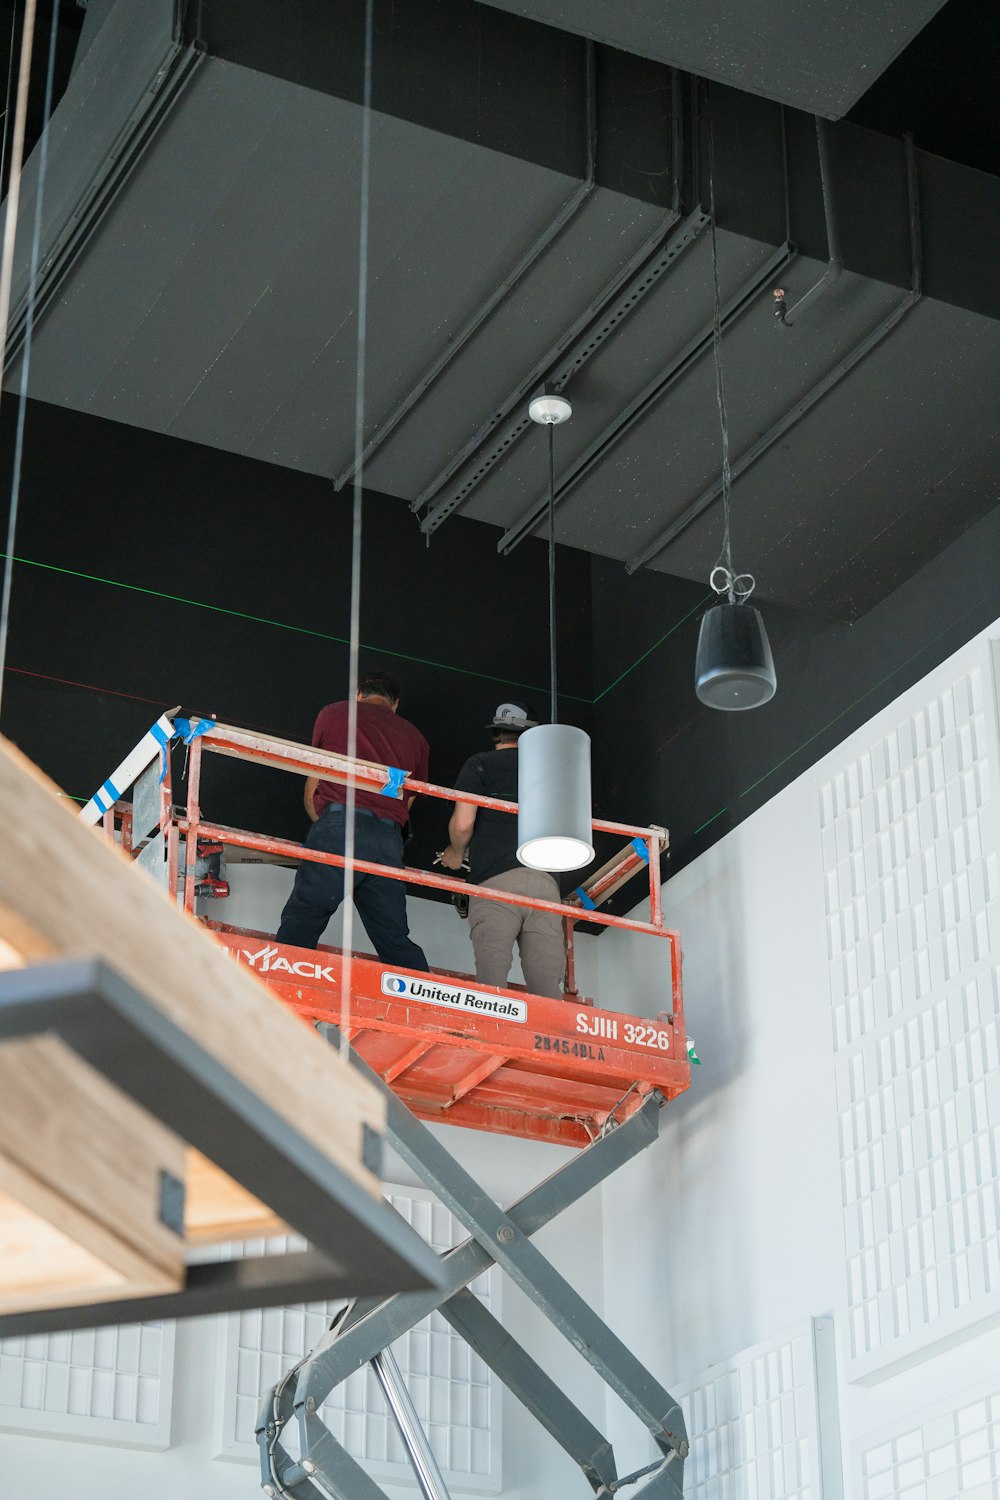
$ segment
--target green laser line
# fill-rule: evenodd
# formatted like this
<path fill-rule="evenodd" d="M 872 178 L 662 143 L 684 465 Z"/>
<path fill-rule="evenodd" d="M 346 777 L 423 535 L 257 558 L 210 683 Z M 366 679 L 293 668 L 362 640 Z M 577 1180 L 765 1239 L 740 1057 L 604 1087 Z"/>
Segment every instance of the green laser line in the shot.
<path fill-rule="evenodd" d="M 747 795 L 823 734 L 841 719 L 900 672 L 918 657 L 925 653 L 986 601 L 994 596 L 992 592 L 983 596 L 930 640 L 924 644 L 820 728 L 739 794 L 741 798 Z"/>
<path fill-rule="evenodd" d="M 313 629 L 147 587 L 15 555 L 12 561 L 25 565 L 189 606 L 348 646 L 347 638 Z M 363 648 L 396 659 L 519 688 L 532 693 L 542 693 L 548 690 L 539 686 L 389 648 L 363 643 Z M 657 649 L 714 596 L 710 594 L 702 599 L 598 694 L 592 698 L 561 691 L 560 697 L 571 701 L 594 706 Z M 0 559 L 7 555 L 0 551 Z"/>
<path fill-rule="evenodd" d="M 14 555 L 12 560 L 17 563 L 118 588 L 249 621 L 347 646 L 351 643 L 344 637 L 289 623 L 146 587 Z M 363 643 L 363 648 L 387 656 L 514 687 L 541 694 L 549 691 L 539 686 L 379 646 Z M 590 705 L 593 700 L 578 695 L 562 692 L 560 697 Z"/>
<path fill-rule="evenodd" d="M 711 824 L 726 813 L 728 809 L 723 807 L 695 829 L 690 836 L 693 838 Z"/>
<path fill-rule="evenodd" d="M 596 696 L 591 701 L 595 705 L 672 635 L 694 614 L 704 606 L 714 595 L 710 594 L 703 598 L 685 614 L 662 636 L 655 642 L 638 658 Z"/>

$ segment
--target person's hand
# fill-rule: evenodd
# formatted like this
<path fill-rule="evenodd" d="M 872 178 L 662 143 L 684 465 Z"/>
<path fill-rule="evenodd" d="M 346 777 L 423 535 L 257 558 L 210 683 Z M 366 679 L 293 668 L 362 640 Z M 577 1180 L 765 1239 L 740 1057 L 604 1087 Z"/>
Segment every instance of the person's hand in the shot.
<path fill-rule="evenodd" d="M 439 863 L 446 869 L 457 872 L 461 870 L 466 863 L 466 857 L 464 851 L 457 851 L 450 845 L 440 852 L 435 863 Z"/>

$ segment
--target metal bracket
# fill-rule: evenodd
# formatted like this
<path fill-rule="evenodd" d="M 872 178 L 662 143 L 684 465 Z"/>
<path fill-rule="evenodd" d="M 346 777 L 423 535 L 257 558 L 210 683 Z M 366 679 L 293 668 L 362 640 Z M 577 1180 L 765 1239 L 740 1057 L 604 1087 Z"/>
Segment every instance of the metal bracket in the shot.
<path fill-rule="evenodd" d="M 160 1192 L 159 1214 L 160 1220 L 166 1227 L 179 1236 L 183 1237 L 185 1232 L 185 1183 L 166 1170 L 161 1170 L 159 1178 Z"/>
<path fill-rule="evenodd" d="M 383 1175 L 384 1142 L 382 1136 L 366 1123 L 362 1125 L 362 1161 L 364 1166 L 375 1175 L 379 1177 Z"/>

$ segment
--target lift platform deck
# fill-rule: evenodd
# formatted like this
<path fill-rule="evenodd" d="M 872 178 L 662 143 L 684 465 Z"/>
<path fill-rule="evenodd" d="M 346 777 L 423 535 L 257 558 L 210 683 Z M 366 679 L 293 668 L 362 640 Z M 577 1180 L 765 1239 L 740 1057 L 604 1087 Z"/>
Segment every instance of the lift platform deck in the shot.
<path fill-rule="evenodd" d="M 547 901 L 476 887 L 477 896 L 558 913 L 563 922 L 567 957 L 564 999 L 533 996 L 520 987 L 493 988 L 451 971 L 417 972 L 393 968 L 366 954 L 278 945 L 271 934 L 204 919 L 219 941 L 309 1024 L 334 1024 L 371 1068 L 418 1117 L 487 1131 L 584 1147 L 635 1113 L 655 1089 L 666 1102 L 688 1087 L 690 1076 L 684 1021 L 679 937 L 663 925 L 658 861 L 667 839 L 665 830 L 594 821 L 595 831 L 626 838 L 625 847 L 564 900 Z M 104 786 L 90 813 L 194 912 L 198 885 L 196 859 L 185 856 L 206 842 L 278 859 L 305 859 L 343 867 L 344 859 L 291 841 L 207 821 L 199 807 L 202 753 L 215 753 L 358 786 L 393 798 L 415 793 L 452 801 L 461 795 L 396 771 L 209 720 L 164 717 L 150 760 L 136 778 L 131 803 L 122 799 L 125 763 Z M 580 920 L 661 940 L 664 960 L 663 1004 L 656 1019 L 602 1009 L 576 990 L 573 931 Z M 356 861 L 359 870 L 450 893 L 469 894 L 465 881 L 433 872 Z M 601 911 L 610 895 L 639 872 L 647 876 L 650 909 L 647 921 Z M 173 803 L 170 743 L 179 739 L 187 748 L 187 802 L 182 809 Z M 460 799 L 516 814 L 516 804 L 462 793 Z"/>
<path fill-rule="evenodd" d="M 559 1000 L 528 994 L 524 989 L 481 987 L 467 976 L 438 971 L 431 974 L 391 968 L 365 954 L 353 955 L 350 1007 L 342 1006 L 342 953 L 336 949 L 305 950 L 277 944 L 265 933 L 236 929 L 212 922 L 208 925 L 237 960 L 258 972 L 287 1005 L 311 1023 L 332 1023 L 344 1031 L 361 1057 L 420 1118 L 505 1134 L 583 1146 L 632 1115 L 655 1088 L 670 1099 L 688 1085 L 689 1067 L 672 1026 L 601 1009 L 584 1000 Z"/>

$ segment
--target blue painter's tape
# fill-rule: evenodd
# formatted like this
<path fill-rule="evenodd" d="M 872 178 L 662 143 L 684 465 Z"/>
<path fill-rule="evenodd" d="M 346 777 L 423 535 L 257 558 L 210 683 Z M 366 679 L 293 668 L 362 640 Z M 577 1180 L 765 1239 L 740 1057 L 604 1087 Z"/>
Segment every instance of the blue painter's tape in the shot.
<path fill-rule="evenodd" d="M 204 718 L 193 720 L 178 718 L 174 720 L 175 731 L 180 735 L 184 744 L 188 746 L 198 737 L 216 727 L 216 721 Z"/>
<path fill-rule="evenodd" d="M 578 887 L 574 893 L 579 899 L 583 907 L 588 910 L 596 910 L 596 904 L 582 887 Z"/>
<path fill-rule="evenodd" d="M 105 795 L 109 801 L 109 806 L 118 801 L 121 794 L 110 779 L 106 780 L 101 789 L 101 794 Z"/>
<path fill-rule="evenodd" d="M 151 727 L 149 732 L 157 743 L 162 747 L 165 747 L 171 737 L 162 727 L 157 721 Z"/>
<path fill-rule="evenodd" d="M 403 769 L 392 767 L 387 767 L 388 775 L 388 782 L 380 789 L 382 795 L 399 798 L 404 782 L 408 772 Z"/>
<path fill-rule="evenodd" d="M 112 804 L 104 800 L 103 793 L 103 788 L 95 793 L 91 800 L 96 806 L 101 814 L 106 813 Z"/>
<path fill-rule="evenodd" d="M 637 837 L 632 839 L 632 844 L 636 851 L 644 862 L 648 864 L 649 860 L 649 851 L 645 842 L 641 839 Z"/>

